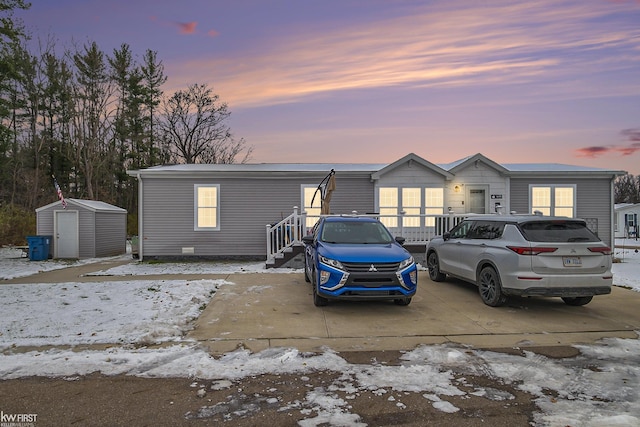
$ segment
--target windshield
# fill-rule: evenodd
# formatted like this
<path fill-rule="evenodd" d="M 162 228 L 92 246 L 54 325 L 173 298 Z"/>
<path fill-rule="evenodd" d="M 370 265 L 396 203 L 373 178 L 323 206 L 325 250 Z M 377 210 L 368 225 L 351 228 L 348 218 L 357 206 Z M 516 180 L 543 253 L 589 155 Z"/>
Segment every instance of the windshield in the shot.
<path fill-rule="evenodd" d="M 324 223 L 320 240 L 327 243 L 360 244 L 387 244 L 393 242 L 393 238 L 386 228 L 380 222 L 334 221 Z"/>
<path fill-rule="evenodd" d="M 521 229 L 526 239 L 533 242 L 596 242 L 600 240 L 595 234 L 588 229 L 584 223 L 575 221 L 538 221 L 521 224 Z"/>

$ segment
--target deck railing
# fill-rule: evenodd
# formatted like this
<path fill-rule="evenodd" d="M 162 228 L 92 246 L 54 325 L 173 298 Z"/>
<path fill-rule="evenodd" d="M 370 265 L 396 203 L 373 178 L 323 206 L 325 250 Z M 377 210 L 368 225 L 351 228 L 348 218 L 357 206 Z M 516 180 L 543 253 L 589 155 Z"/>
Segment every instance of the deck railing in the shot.
<path fill-rule="evenodd" d="M 377 218 L 385 224 L 394 237 L 405 237 L 405 244 L 426 244 L 432 238 L 450 230 L 464 219 L 470 216 L 470 214 L 451 214 L 435 215 L 429 214 L 409 215 L 402 212 L 396 215 L 364 214 L 357 215 Z M 267 261 L 273 260 L 288 250 L 293 246 L 302 245 L 302 237 L 310 233 L 313 226 L 322 215 L 308 215 L 304 212 L 298 212 L 298 207 L 294 207 L 293 213 L 276 223 L 266 225 L 267 241 Z"/>

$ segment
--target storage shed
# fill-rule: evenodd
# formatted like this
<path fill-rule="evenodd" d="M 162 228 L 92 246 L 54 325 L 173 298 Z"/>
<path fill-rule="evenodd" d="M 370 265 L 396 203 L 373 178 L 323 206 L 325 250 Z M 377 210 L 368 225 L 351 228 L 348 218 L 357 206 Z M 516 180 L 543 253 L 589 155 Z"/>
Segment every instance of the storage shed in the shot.
<path fill-rule="evenodd" d="M 53 258 L 67 258 L 71 259 L 113 256 L 126 253 L 126 226 L 127 210 L 99 201 L 65 198 L 67 205 L 65 209 L 62 205 L 62 201 L 58 201 L 36 209 L 37 225 L 37 235 L 51 235 L 50 254 Z"/>
<path fill-rule="evenodd" d="M 614 206 L 615 238 L 633 238 L 638 239 L 638 233 L 640 230 L 638 222 L 638 219 L 640 215 L 640 203 L 633 204 L 631 203 L 623 203 L 619 204 L 615 204 Z"/>

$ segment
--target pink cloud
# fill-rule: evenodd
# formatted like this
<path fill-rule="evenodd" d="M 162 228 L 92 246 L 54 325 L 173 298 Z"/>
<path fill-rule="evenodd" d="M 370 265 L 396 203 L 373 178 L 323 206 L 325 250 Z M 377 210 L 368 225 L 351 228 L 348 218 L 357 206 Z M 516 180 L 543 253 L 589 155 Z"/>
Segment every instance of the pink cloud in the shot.
<path fill-rule="evenodd" d="M 576 150 L 578 157 L 585 157 L 594 158 L 608 153 L 612 151 L 612 147 L 602 146 L 592 146 L 580 148 Z"/>
<path fill-rule="evenodd" d="M 192 22 L 184 23 L 177 23 L 175 24 L 179 27 L 180 33 L 181 34 L 194 34 L 196 30 L 197 22 L 193 21 Z"/>
<path fill-rule="evenodd" d="M 629 140 L 635 142 L 640 141 L 640 128 L 635 128 L 637 129 L 627 129 L 622 131 L 621 134 Z"/>
<path fill-rule="evenodd" d="M 628 146 L 618 147 L 617 146 L 616 151 L 625 156 L 631 155 L 639 151 L 640 151 L 640 143 L 633 143 Z"/>
<path fill-rule="evenodd" d="M 612 153 L 617 153 L 623 156 L 628 156 L 640 152 L 640 128 L 636 128 L 634 129 L 628 129 L 621 131 L 621 135 L 630 143 L 623 145 L 601 146 L 594 146 L 579 148 L 576 151 L 578 157 L 586 157 L 593 158 Z"/>
<path fill-rule="evenodd" d="M 153 15 L 149 17 L 150 21 L 159 23 L 162 27 L 173 27 L 178 29 L 180 35 L 187 35 L 198 34 L 197 27 L 198 23 L 197 21 L 185 22 L 171 22 L 160 20 L 157 16 Z M 211 29 L 205 33 L 210 37 L 216 37 L 220 34 L 216 29 Z"/>

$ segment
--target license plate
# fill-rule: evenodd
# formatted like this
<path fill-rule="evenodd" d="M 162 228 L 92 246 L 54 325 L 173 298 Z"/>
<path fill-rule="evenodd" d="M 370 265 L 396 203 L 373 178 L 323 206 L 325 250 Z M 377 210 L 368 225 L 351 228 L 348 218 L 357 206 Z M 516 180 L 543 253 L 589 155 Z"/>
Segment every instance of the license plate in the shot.
<path fill-rule="evenodd" d="M 566 267 L 581 267 L 582 263 L 580 257 L 563 257 L 563 265 Z"/>

